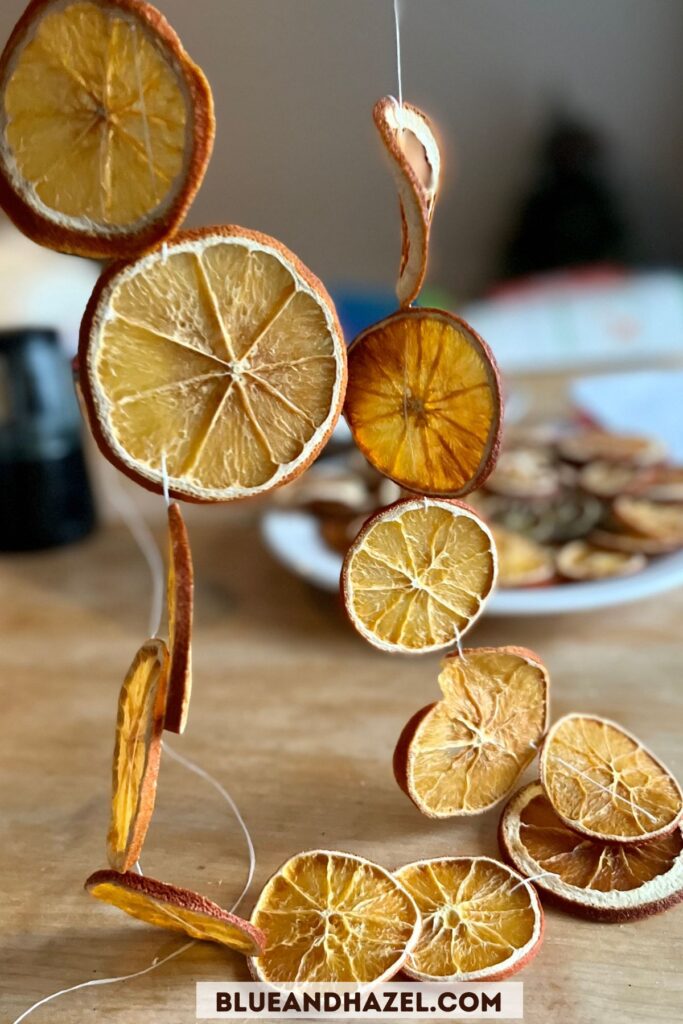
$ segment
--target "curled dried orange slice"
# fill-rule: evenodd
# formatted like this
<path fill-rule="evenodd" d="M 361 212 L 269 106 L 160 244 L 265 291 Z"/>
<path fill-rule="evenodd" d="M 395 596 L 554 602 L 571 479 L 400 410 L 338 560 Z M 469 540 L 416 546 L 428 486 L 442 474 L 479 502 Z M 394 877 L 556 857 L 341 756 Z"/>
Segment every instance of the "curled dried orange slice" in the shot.
<path fill-rule="evenodd" d="M 162 491 L 161 458 L 165 455 L 171 495 L 197 501 L 226 501 L 263 493 L 301 474 L 321 449 L 337 421 L 343 400 L 346 375 L 345 347 L 333 304 L 320 282 L 279 241 L 236 227 L 217 227 L 178 235 L 168 246 L 105 272 L 96 287 L 83 320 L 80 352 L 81 382 L 90 422 L 101 450 L 115 465 L 145 487 Z"/>
<path fill-rule="evenodd" d="M 536 654 L 521 647 L 471 649 L 445 657 L 438 680 L 444 699 L 421 710 L 407 723 L 397 745 L 394 756 L 394 773 L 399 784 L 420 810 L 429 817 L 440 818 L 481 813 L 509 795 L 523 771 L 535 757 L 547 726 L 549 681 L 547 671 Z"/>
<path fill-rule="evenodd" d="M 408 103 L 399 104 L 393 97 L 384 97 L 374 105 L 373 118 L 390 159 L 399 198 L 402 229 L 402 253 L 396 292 L 400 305 L 407 306 L 415 300 L 423 283 L 427 265 L 431 221 L 439 185 L 440 171 L 440 153 L 433 129 L 427 117 L 416 107 Z"/>
<path fill-rule="evenodd" d="M 644 844 L 627 845 L 587 839 L 569 828 L 555 813 L 540 784 L 532 783 L 519 791 L 511 798 L 502 815 L 499 832 L 499 842 L 504 856 L 524 875 L 530 877 L 545 896 L 571 913 L 603 921 L 629 921 L 658 913 L 683 900 L 683 834 L 680 827 L 660 838 Z"/>
<path fill-rule="evenodd" d="M 292 982 L 317 983 L 374 983 L 389 979 L 400 970 L 417 941 L 420 928 L 420 915 L 414 900 L 386 869 L 363 858 L 340 852 L 316 850 L 297 854 L 285 863 L 265 885 L 252 915 L 252 923 L 267 936 L 264 952 L 251 961 L 252 972 L 259 981 L 274 984 Z"/>
<path fill-rule="evenodd" d="M 683 545 L 683 503 L 663 503 L 636 497 L 622 496 L 615 500 L 612 511 L 616 522 L 628 530 L 665 543 Z"/>
<path fill-rule="evenodd" d="M 549 581 L 555 576 L 555 565 L 551 550 L 517 532 L 498 526 L 491 527 L 498 555 L 498 583 L 501 588 L 512 588 L 538 585 Z"/>
<path fill-rule="evenodd" d="M 463 495 L 479 486 L 491 472 L 498 453 L 502 419 L 501 396 L 497 367 L 488 346 L 461 320 L 444 311 L 424 308 L 398 311 L 360 334 L 349 348 L 349 380 L 344 413 L 359 449 L 378 471 L 406 488 L 424 494 L 452 497 Z"/>
<path fill-rule="evenodd" d="M 95 897 L 118 908 L 133 917 L 155 926 L 184 933 L 196 940 L 213 941 L 249 956 L 259 953 L 265 946 L 265 936 L 251 924 L 195 892 L 134 873 L 119 873 L 108 870 L 101 870 L 92 874 L 85 883 L 86 890 Z"/>
<path fill-rule="evenodd" d="M 154 807 L 166 700 L 169 660 L 168 651 L 163 641 L 151 638 L 142 646 L 134 658 L 120 691 L 112 774 L 112 796 L 110 825 L 107 840 L 108 859 L 111 866 L 121 872 L 127 871 L 138 859 Z"/>
<path fill-rule="evenodd" d="M 422 914 L 422 928 L 418 943 L 403 968 L 405 974 L 420 981 L 486 981 L 501 980 L 521 970 L 538 952 L 543 935 L 544 919 L 541 904 L 533 887 L 514 871 L 494 859 L 482 856 L 444 858 L 420 861 L 406 865 L 394 873 L 396 877 L 414 898 Z"/>
<path fill-rule="evenodd" d="M 645 437 L 624 435 L 598 430 L 587 430 L 568 435 L 558 441 L 558 450 L 561 457 L 569 461 L 581 464 L 598 460 L 628 464 L 634 466 L 649 466 L 663 461 L 666 455 L 665 447 L 657 440 Z"/>
<path fill-rule="evenodd" d="M 557 554 L 557 567 L 560 574 L 567 579 L 581 581 L 588 581 L 633 575 L 643 569 L 648 563 L 643 553 L 631 553 L 602 549 L 580 539 L 565 545 Z"/>
<path fill-rule="evenodd" d="M 669 771 L 636 738 L 614 722 L 593 716 L 571 714 L 563 717 L 550 729 L 542 748 L 540 763 L 540 780 L 555 812 L 570 828 L 591 838 L 623 843 L 636 843 L 657 838 L 673 830 L 683 815 L 683 794 L 679 785 Z"/>
<path fill-rule="evenodd" d="M 351 622 L 364 638 L 382 650 L 421 653 L 446 647 L 462 636 L 482 612 L 496 579 L 496 556 L 494 543 L 488 528 L 468 506 L 445 499 L 401 499 L 367 521 L 348 551 L 343 564 L 341 580 L 344 603 Z"/>
<path fill-rule="evenodd" d="M 169 559 L 167 593 L 170 657 L 169 679 L 164 724 L 165 729 L 178 734 L 183 733 L 187 722 L 192 684 L 192 672 L 191 659 L 194 580 L 192 557 L 186 528 L 179 505 L 174 502 L 168 507 Z"/>
<path fill-rule="evenodd" d="M 170 235 L 182 220 L 201 183 L 210 156 L 214 133 L 213 102 L 208 84 L 161 13 L 141 0 L 32 0 L 13 32 L 0 60 L 0 202 L 17 225 L 35 241 L 55 249 L 92 257 L 120 257 L 137 253 Z"/>

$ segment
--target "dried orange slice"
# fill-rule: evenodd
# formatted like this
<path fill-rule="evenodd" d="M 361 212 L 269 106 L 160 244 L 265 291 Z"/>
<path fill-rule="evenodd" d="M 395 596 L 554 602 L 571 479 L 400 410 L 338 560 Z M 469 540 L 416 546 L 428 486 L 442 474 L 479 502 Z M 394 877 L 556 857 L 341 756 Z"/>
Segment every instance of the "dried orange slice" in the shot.
<path fill-rule="evenodd" d="M 658 440 L 638 436 L 622 435 L 600 430 L 587 430 L 565 436 L 558 441 L 558 450 L 561 457 L 569 461 L 581 464 L 598 460 L 623 463 L 639 467 L 653 465 L 662 461 L 666 455 L 665 447 Z"/>
<path fill-rule="evenodd" d="M 661 466 L 653 468 L 633 489 L 638 495 L 651 501 L 672 502 L 683 503 L 683 466 Z"/>
<path fill-rule="evenodd" d="M 588 581 L 633 575 L 643 569 L 648 562 L 642 553 L 630 553 L 603 549 L 581 540 L 576 540 L 565 545 L 557 554 L 557 567 L 560 574 L 567 579 L 581 581 Z"/>
<path fill-rule="evenodd" d="M 639 845 L 616 844 L 587 839 L 568 828 L 555 813 L 540 784 L 532 783 L 519 791 L 511 798 L 501 817 L 499 840 L 503 854 L 523 875 L 528 876 L 550 901 L 577 915 L 603 921 L 624 921 L 637 919 L 665 910 L 683 899 L 683 834 L 680 827 L 658 839 Z"/>
<path fill-rule="evenodd" d="M 674 545 L 679 544 L 683 545 L 683 503 L 662 503 L 641 498 L 622 495 L 616 499 L 612 507 L 613 514 L 617 523 L 629 530 L 650 538 Z"/>
<path fill-rule="evenodd" d="M 343 400 L 346 374 L 345 347 L 333 304 L 320 282 L 279 242 L 255 232 L 228 226 L 183 233 L 166 246 L 134 262 L 111 268 L 98 281 L 83 321 L 80 352 L 81 382 L 93 432 L 101 450 L 115 465 L 145 487 L 162 491 L 161 459 L 165 455 L 171 495 L 197 501 L 226 501 L 263 493 L 299 475 L 322 448 L 337 421 Z"/>
<path fill-rule="evenodd" d="M 154 807 L 161 750 L 168 678 L 169 654 L 163 641 L 151 638 L 139 649 L 130 667 L 120 691 L 113 762 L 111 817 L 107 840 L 108 861 L 119 872 L 126 872 L 138 859 Z"/>
<path fill-rule="evenodd" d="M 440 153 L 431 123 L 423 112 L 409 103 L 400 104 L 392 97 L 383 97 L 373 107 L 373 118 L 391 162 L 392 170 L 399 197 L 402 229 L 402 253 L 396 292 L 400 305 L 406 306 L 413 302 L 420 290 L 426 271 L 431 221 L 439 185 L 440 171 Z"/>
<path fill-rule="evenodd" d="M 375 983 L 389 979 L 399 971 L 417 942 L 420 929 L 420 915 L 414 900 L 387 870 L 361 857 L 334 851 L 316 850 L 297 854 L 286 862 L 265 885 L 252 915 L 252 923 L 267 936 L 264 952 L 251 961 L 252 972 L 259 981 L 274 984 L 291 982 L 320 983 L 348 982 Z"/>
<path fill-rule="evenodd" d="M 457 502 L 426 498 L 401 500 L 377 513 L 367 521 L 346 554 L 341 575 L 343 597 L 350 620 L 364 639 L 383 650 L 420 653 L 441 649 L 455 642 L 478 618 L 495 583 L 497 570 L 495 546 L 489 529 L 468 506 Z"/>
<path fill-rule="evenodd" d="M 249 956 L 259 953 L 265 946 L 265 936 L 251 924 L 195 892 L 134 873 L 119 873 L 108 870 L 101 870 L 92 874 L 85 883 L 86 890 L 95 897 L 118 908 L 133 917 L 158 927 L 184 933 L 196 940 L 213 941 Z"/>
<path fill-rule="evenodd" d="M 192 672 L 191 659 L 194 577 L 191 551 L 186 528 L 179 505 L 174 502 L 168 507 L 169 559 L 167 594 L 170 653 L 169 677 L 164 724 L 166 730 L 180 734 L 184 732 L 188 715 L 192 684 Z"/>
<path fill-rule="evenodd" d="M 491 527 L 498 555 L 498 583 L 501 588 L 509 588 L 533 586 L 548 582 L 555 576 L 554 560 L 550 550 L 517 532 L 498 526 Z"/>
<path fill-rule="evenodd" d="M 559 469 L 554 463 L 550 453 L 542 449 L 524 448 L 517 448 L 504 451 L 500 454 L 494 470 L 486 483 L 487 490 L 497 494 L 513 497 L 540 498 L 554 496 L 560 490 L 561 482 Z"/>
<path fill-rule="evenodd" d="M 140 0 L 33 0 L 13 31 L 0 60 L 0 202 L 17 226 L 36 242 L 66 252 L 101 258 L 131 256 L 170 235 L 182 220 L 201 183 L 210 156 L 214 133 L 213 103 L 209 86 L 200 69 L 192 62 L 172 28 L 156 9 Z"/>
<path fill-rule="evenodd" d="M 489 348 L 467 324 L 443 310 L 421 308 L 397 312 L 359 334 L 349 349 L 349 380 L 344 413 L 360 451 L 378 471 L 408 489 L 424 494 L 452 497 L 463 495 L 479 486 L 493 469 L 499 448 L 502 417 L 500 385 L 497 368 Z"/>
<path fill-rule="evenodd" d="M 622 528 L 613 528 L 613 523 L 590 531 L 587 540 L 596 547 L 613 551 L 652 556 L 669 553 L 683 546 L 683 541 L 676 541 L 671 539 L 647 537 L 640 533 Z"/>
<path fill-rule="evenodd" d="M 613 498 L 622 493 L 628 492 L 640 486 L 641 481 L 647 480 L 653 471 L 624 463 L 597 460 L 586 464 L 580 471 L 578 481 L 581 488 L 589 493 L 602 498 Z"/>
<path fill-rule="evenodd" d="M 570 828 L 591 838 L 623 843 L 636 843 L 657 838 L 673 830 L 683 815 L 683 794 L 679 785 L 669 771 L 632 735 L 615 723 L 595 716 L 571 714 L 563 717 L 550 729 L 542 748 L 540 763 L 540 780 L 556 813 Z"/>
<path fill-rule="evenodd" d="M 397 745 L 394 756 L 394 772 L 399 785 L 426 816 L 440 818 L 481 813 L 509 795 L 523 771 L 533 760 L 547 727 L 549 678 L 547 671 L 536 654 L 523 648 L 501 647 L 472 649 L 445 657 L 438 680 L 444 699 L 421 710 L 407 723 Z"/>
<path fill-rule="evenodd" d="M 543 935 L 544 919 L 541 905 L 534 888 L 513 870 L 491 858 L 482 856 L 444 858 L 420 861 L 406 865 L 394 873 L 396 877 L 414 898 L 422 914 L 422 929 L 418 943 L 403 968 L 405 974 L 420 981 L 491 981 L 506 978 L 522 969 L 539 950 Z"/>

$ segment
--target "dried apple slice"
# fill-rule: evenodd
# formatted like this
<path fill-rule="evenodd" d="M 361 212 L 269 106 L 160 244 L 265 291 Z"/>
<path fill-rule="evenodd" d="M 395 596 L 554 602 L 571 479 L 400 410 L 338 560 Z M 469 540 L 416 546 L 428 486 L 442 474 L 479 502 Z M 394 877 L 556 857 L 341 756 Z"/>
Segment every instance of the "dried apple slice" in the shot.
<path fill-rule="evenodd" d="M 120 691 L 113 762 L 111 816 L 107 840 L 108 859 L 112 868 L 123 873 L 134 865 L 139 856 L 153 811 L 160 760 L 168 678 L 169 658 L 167 647 L 161 639 L 149 639 L 137 652 Z"/>
<path fill-rule="evenodd" d="M 499 836 L 501 852 L 523 875 L 531 878 L 544 896 L 570 913 L 601 921 L 631 921 L 661 912 L 683 900 L 683 833 L 679 827 L 661 838 L 642 844 L 617 844 L 587 839 L 570 828 L 558 817 L 539 783 L 535 782 L 519 790 L 508 803 L 501 817 Z"/>
<path fill-rule="evenodd" d="M 557 446 L 560 456 L 568 461 L 581 464 L 598 460 L 622 463 L 640 467 L 653 465 L 663 461 L 666 456 L 666 449 L 662 443 L 654 439 L 639 436 L 623 435 L 600 430 L 587 430 L 568 435 L 560 439 Z"/>
<path fill-rule="evenodd" d="M 85 883 L 86 890 L 95 897 L 148 924 L 185 934 L 196 940 L 215 942 L 248 956 L 259 954 L 266 944 L 265 936 L 258 928 L 195 892 L 131 872 L 121 874 L 110 870 L 100 870 L 92 874 Z"/>
<path fill-rule="evenodd" d="M 555 575 L 555 565 L 552 551 L 519 533 L 497 526 L 491 527 L 498 555 L 498 583 L 501 588 L 511 588 L 533 586 L 549 582 Z"/>
<path fill-rule="evenodd" d="M 401 213 L 402 233 L 402 253 L 396 292 L 401 307 L 410 305 L 418 295 L 425 276 L 428 256 L 430 226 L 439 185 L 440 171 L 440 153 L 431 123 L 423 112 L 409 103 L 400 104 L 392 97 L 384 97 L 374 105 L 373 118 L 391 162 L 392 170 L 398 193 Z"/>
<path fill-rule="evenodd" d="M 517 872 L 491 858 L 482 856 L 442 858 L 420 861 L 406 865 L 395 872 L 395 876 L 414 898 L 422 915 L 422 928 L 417 945 L 403 968 L 405 974 L 421 982 L 485 982 L 505 979 L 524 968 L 540 949 L 544 926 L 544 914 L 536 892 Z"/>
<path fill-rule="evenodd" d="M 567 826 L 590 838 L 627 844 L 653 840 L 673 830 L 683 817 L 683 792 L 674 777 L 643 745 L 639 740 L 616 723 L 596 716 L 568 714 L 554 724 L 544 741 L 540 759 L 540 780 L 555 812 Z"/>
<path fill-rule="evenodd" d="M 582 540 L 577 540 L 564 545 L 557 554 L 557 569 L 564 578 L 577 581 L 588 581 L 628 576 L 641 571 L 647 565 L 647 559 L 643 554 L 606 550 Z"/>
<path fill-rule="evenodd" d="M 183 733 L 186 726 L 192 687 L 192 632 L 194 580 L 192 557 L 186 528 L 179 505 L 174 502 L 169 505 L 168 512 L 169 559 L 168 570 L 167 593 L 170 658 L 169 678 L 164 725 L 166 730 L 179 734 Z"/>
<path fill-rule="evenodd" d="M 398 783 L 422 813 L 434 819 L 481 813 L 508 796 L 524 770 L 533 760 L 547 727 L 549 682 L 547 670 L 533 651 L 515 647 L 469 649 L 444 658 L 439 680 L 444 699 L 422 709 L 405 725 L 394 754 L 394 773 Z"/>

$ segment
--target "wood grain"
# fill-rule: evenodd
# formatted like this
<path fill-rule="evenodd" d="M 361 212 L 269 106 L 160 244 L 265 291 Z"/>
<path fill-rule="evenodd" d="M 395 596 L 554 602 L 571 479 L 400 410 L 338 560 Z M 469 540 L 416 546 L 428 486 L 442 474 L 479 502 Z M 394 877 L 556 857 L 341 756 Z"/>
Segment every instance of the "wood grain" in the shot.
<path fill-rule="evenodd" d="M 275 565 L 261 547 L 255 522 L 234 510 L 214 509 L 190 519 L 197 580 L 195 683 L 187 733 L 168 742 L 221 779 L 239 803 L 253 833 L 258 859 L 256 881 L 244 908 L 249 911 L 261 884 L 284 859 L 300 849 L 323 846 L 358 852 L 391 867 L 416 858 L 448 854 L 496 854 L 496 810 L 463 822 L 433 822 L 421 816 L 392 780 L 391 752 L 402 725 L 418 707 L 437 697 L 438 657 L 394 658 L 370 649 L 351 631 L 334 600 L 319 595 Z M 0 744 L 2 856 L 0 862 L 4 950 L 0 972 L 3 1019 L 12 1020 L 35 999 L 80 981 L 138 970 L 180 945 L 182 940 L 134 921 L 89 898 L 81 888 L 88 873 L 104 865 L 114 721 L 118 688 L 135 649 L 145 638 L 150 588 L 146 567 L 126 532 L 111 526 L 78 547 L 40 555 L 0 559 L 0 679 L 4 741 Z M 616 718 L 640 737 L 683 778 L 681 644 L 683 590 L 661 599 L 590 615 L 534 620 L 485 620 L 468 635 L 469 644 L 521 644 L 539 651 L 551 670 L 553 717 L 574 708 Z M 683 909 L 631 925 L 591 924 L 549 909 L 545 943 L 537 959 L 523 974 L 527 1024 L 602 1024 L 607 1016 L 626 1022 L 669 1024 L 681 1020 Z M 215 791 L 168 758 L 162 761 L 157 809 L 141 860 L 147 874 L 198 890 L 227 907 L 241 888 L 247 864 L 243 837 Z M 146 977 L 121 985 L 83 990 L 35 1012 L 35 1022 L 81 1023 L 89 1013 L 112 1024 L 194 1021 L 194 981 L 247 977 L 240 957 L 205 943 Z"/>

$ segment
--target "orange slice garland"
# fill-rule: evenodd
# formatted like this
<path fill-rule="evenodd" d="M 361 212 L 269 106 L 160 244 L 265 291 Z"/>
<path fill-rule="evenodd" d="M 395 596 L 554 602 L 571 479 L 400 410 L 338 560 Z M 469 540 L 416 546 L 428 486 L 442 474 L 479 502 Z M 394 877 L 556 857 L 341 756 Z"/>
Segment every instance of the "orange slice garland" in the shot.
<path fill-rule="evenodd" d="M 85 888 L 94 897 L 114 906 L 131 916 L 152 925 L 183 933 L 196 940 L 213 941 L 248 956 L 258 953 L 265 947 L 265 936 L 251 924 L 195 892 L 134 873 L 121 874 L 108 870 L 101 870 L 92 874 L 86 881 Z"/>
<path fill-rule="evenodd" d="M 310 464 L 327 440 L 340 414 L 346 382 L 346 351 L 334 307 L 322 284 L 279 241 L 232 225 L 185 233 L 137 261 L 112 267 L 99 280 L 84 316 L 79 354 L 84 398 L 95 438 L 106 457 L 137 482 L 160 493 L 162 489 L 161 454 L 165 454 L 171 496 L 196 501 L 226 501 L 262 494 L 296 477 Z"/>
<path fill-rule="evenodd" d="M 493 859 L 486 857 L 454 857 L 420 861 L 403 866 L 394 874 L 416 901 L 422 916 L 422 928 L 418 944 L 404 965 L 404 973 L 419 981 L 492 981 L 507 978 L 523 968 L 539 950 L 543 935 L 544 919 L 541 905 L 534 888 L 513 870 Z"/>
<path fill-rule="evenodd" d="M 111 817 L 107 840 L 108 861 L 116 871 L 124 872 L 134 865 L 139 856 L 153 811 L 162 745 L 161 741 L 165 710 L 169 662 L 168 651 L 163 641 L 151 638 L 137 652 L 124 681 L 119 698 L 112 776 Z"/>
<path fill-rule="evenodd" d="M 678 828 L 658 839 L 642 844 L 617 844 L 587 839 L 570 828 L 557 816 L 539 783 L 532 783 L 519 791 L 511 798 L 501 817 L 499 839 L 502 853 L 522 874 L 530 877 L 547 898 L 569 912 L 601 921 L 626 921 L 639 919 L 662 911 L 683 900 L 683 832 Z"/>
<path fill-rule="evenodd" d="M 172 28 L 155 8 L 139 0 L 32 0 L 13 32 L 0 59 L 0 202 L 17 226 L 36 242 L 55 249 L 84 256 L 107 258 L 134 255 L 169 236 L 179 226 L 201 183 L 211 152 L 214 134 L 213 103 L 209 86 L 200 69 L 192 62 Z"/>
<path fill-rule="evenodd" d="M 164 723 L 164 729 L 181 735 L 186 727 L 192 684 L 192 667 L 191 663 L 194 578 L 191 550 L 180 506 L 174 502 L 168 507 L 169 559 L 167 590 L 168 619 L 170 654 L 169 680 Z"/>

